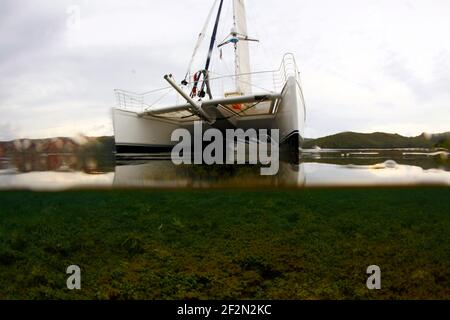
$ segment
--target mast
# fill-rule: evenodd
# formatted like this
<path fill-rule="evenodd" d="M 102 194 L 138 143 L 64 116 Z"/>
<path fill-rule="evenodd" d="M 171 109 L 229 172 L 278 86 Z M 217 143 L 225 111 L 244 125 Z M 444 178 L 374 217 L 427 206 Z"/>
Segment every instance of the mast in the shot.
<path fill-rule="evenodd" d="M 251 94 L 251 76 L 249 46 L 248 41 L 240 41 L 235 44 L 235 64 L 236 86 L 236 92 L 243 94 Z M 241 38 L 248 38 L 246 12 L 244 0 L 233 0 L 234 18 L 234 28 L 231 35 Z"/>

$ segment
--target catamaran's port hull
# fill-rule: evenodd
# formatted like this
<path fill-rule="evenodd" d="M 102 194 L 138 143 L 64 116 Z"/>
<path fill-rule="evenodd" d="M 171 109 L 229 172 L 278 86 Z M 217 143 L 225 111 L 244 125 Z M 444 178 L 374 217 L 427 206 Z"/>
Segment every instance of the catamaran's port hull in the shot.
<path fill-rule="evenodd" d="M 135 112 L 117 109 L 113 109 L 113 122 L 117 154 L 145 154 L 169 152 L 172 148 L 174 144 L 171 140 L 171 135 L 174 130 L 181 126 L 176 122 L 150 117 L 141 117 Z"/>
<path fill-rule="evenodd" d="M 113 109 L 113 121 L 115 136 L 116 150 L 117 155 L 133 155 L 159 153 L 165 153 L 170 152 L 175 143 L 171 141 L 171 136 L 173 131 L 178 128 L 185 128 L 193 132 L 193 122 L 182 122 L 174 121 L 148 115 L 142 116 L 135 112 L 117 109 Z M 232 129 L 240 128 L 245 129 L 280 129 L 280 135 L 281 151 L 286 150 L 293 154 L 298 153 L 303 137 L 305 118 L 305 106 L 300 86 L 295 78 L 292 77 L 288 79 L 279 99 L 272 114 L 249 116 L 241 117 L 237 116 L 233 121 L 218 121 L 212 127 L 223 129 L 227 128 Z M 212 126 L 204 123 L 204 130 Z"/>

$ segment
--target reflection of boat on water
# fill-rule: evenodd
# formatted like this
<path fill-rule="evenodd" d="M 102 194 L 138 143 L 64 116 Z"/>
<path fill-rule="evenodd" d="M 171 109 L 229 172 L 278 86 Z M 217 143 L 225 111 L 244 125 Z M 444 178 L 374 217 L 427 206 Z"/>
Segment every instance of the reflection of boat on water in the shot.
<path fill-rule="evenodd" d="M 205 129 L 209 128 L 226 129 L 280 129 L 280 143 L 296 156 L 302 139 L 305 116 L 305 106 L 296 63 L 292 54 L 286 54 L 280 67 L 277 71 L 252 72 L 250 66 L 249 42 L 258 41 L 248 36 L 244 0 L 233 0 L 233 28 L 228 37 L 217 46 L 216 38 L 224 0 L 216 0 L 203 30 L 200 34 L 189 69 L 184 80 L 179 84 L 170 76 L 164 76 L 170 87 L 141 94 L 137 94 L 121 90 L 116 90 L 118 107 L 113 109 L 113 118 L 117 155 L 162 152 L 170 151 L 174 144 L 171 140 L 171 133 L 178 128 L 185 128 L 193 132 L 194 121 L 201 121 Z M 226 50 L 229 44 L 234 48 L 234 74 L 229 76 L 214 74 L 211 70 L 212 54 L 215 47 Z M 216 8 L 218 9 L 212 33 L 205 68 L 193 73 L 193 62 L 196 57 Z"/>
<path fill-rule="evenodd" d="M 243 187 L 304 186 L 305 180 L 304 165 L 284 162 L 281 162 L 279 173 L 275 176 L 261 176 L 258 166 L 248 165 L 225 165 L 221 166 L 191 165 L 183 165 L 179 166 L 175 165 L 170 161 L 163 161 L 155 160 L 139 164 L 137 163 L 131 163 L 117 166 L 115 171 L 114 182 L 114 186 L 121 187 L 209 187 Z"/>
<path fill-rule="evenodd" d="M 336 157 L 321 160 L 311 159 L 303 159 L 298 163 L 281 162 L 278 174 L 274 176 L 261 176 L 258 165 L 227 165 L 223 166 L 189 165 L 176 166 L 169 160 L 119 161 L 115 164 L 103 165 L 101 158 L 88 165 L 77 162 L 80 166 L 70 167 L 70 171 L 62 171 L 61 166 L 66 160 L 53 159 L 49 162 L 33 162 L 27 157 L 9 161 L 0 162 L 0 189 L 15 188 L 50 189 L 54 190 L 85 186 L 98 187 L 174 188 L 179 187 L 217 188 L 262 187 L 287 187 L 302 186 L 309 187 L 352 186 L 377 186 L 450 185 L 450 173 L 448 169 L 441 168 L 438 163 L 422 162 L 422 156 L 417 156 L 415 163 L 410 162 L 412 156 L 396 161 L 389 160 L 380 162 L 378 156 L 355 162 L 355 158 L 341 158 L 339 153 L 335 153 Z"/>

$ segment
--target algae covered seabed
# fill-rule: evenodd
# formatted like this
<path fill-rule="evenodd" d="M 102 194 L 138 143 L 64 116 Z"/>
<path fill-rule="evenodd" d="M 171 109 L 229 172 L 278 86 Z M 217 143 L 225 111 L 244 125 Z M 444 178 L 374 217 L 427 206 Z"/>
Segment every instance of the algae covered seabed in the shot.
<path fill-rule="evenodd" d="M 83 190 L 54 193 L 12 191 L 0 192 L 0 299 L 419 299 L 450 299 L 450 188 L 418 187 L 412 188 L 336 189 L 188 190 Z M 66 267 L 77 264 L 82 270 L 82 290 L 71 291 L 66 288 Z M 369 291 L 366 286 L 368 265 L 379 265 L 382 273 L 382 290 Z"/>

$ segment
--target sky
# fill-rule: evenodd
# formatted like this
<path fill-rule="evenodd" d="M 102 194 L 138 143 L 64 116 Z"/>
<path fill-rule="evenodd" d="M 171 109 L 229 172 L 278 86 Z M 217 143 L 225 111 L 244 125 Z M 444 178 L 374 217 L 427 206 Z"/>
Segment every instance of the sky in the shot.
<path fill-rule="evenodd" d="M 259 39 L 261 43 L 250 45 L 253 71 L 276 69 L 286 51 L 294 53 L 301 73 L 301 80 L 307 106 L 306 137 L 317 137 L 344 131 L 371 132 L 381 131 L 412 136 L 427 132 L 450 132 L 450 1 L 446 0 L 291 0 L 247 0 L 249 35 Z M 115 105 L 114 88 L 140 92 L 166 86 L 162 75 L 172 73 L 179 79 L 184 77 L 198 35 L 214 0 L 85 0 L 1 0 L 0 5 L 0 140 L 80 135 L 112 135 L 111 108 Z M 231 27 L 229 19 L 223 18 L 219 32 L 218 41 L 225 37 Z M 229 16 L 231 0 L 225 0 L 224 16 Z"/>

